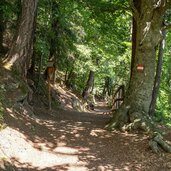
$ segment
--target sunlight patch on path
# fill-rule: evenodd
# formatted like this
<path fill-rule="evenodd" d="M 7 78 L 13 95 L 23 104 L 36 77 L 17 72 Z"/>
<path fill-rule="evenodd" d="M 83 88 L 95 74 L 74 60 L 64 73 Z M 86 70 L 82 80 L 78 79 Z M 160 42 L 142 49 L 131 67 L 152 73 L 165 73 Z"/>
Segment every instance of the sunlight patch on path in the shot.
<path fill-rule="evenodd" d="M 29 141 L 27 141 L 27 138 L 21 133 L 9 127 L 6 128 L 0 132 L 0 148 L 2 148 L 4 153 L 6 154 L 7 158 L 11 159 L 12 158 L 16 159 L 16 161 L 22 164 L 28 163 L 31 167 L 36 167 L 40 169 L 42 169 L 48 167 L 67 165 L 70 171 L 74 170 L 75 171 L 79 169 L 81 171 L 85 171 L 88 169 L 85 167 L 86 163 L 81 162 L 78 157 L 79 151 L 79 149 L 76 149 L 68 147 L 56 147 L 53 152 L 43 150 L 41 151 L 33 147 L 33 143 Z"/>

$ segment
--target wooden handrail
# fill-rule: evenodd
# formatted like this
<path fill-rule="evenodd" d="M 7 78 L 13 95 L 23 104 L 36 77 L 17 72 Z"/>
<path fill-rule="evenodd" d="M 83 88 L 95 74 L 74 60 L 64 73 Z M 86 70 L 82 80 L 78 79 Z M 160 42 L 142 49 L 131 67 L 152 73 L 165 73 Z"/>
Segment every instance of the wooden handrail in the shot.
<path fill-rule="evenodd" d="M 124 85 L 120 85 L 122 86 L 119 86 L 117 90 L 115 92 L 112 99 L 112 106 L 111 111 L 107 112 L 102 113 L 104 114 L 111 114 L 115 112 L 120 106 L 123 102 L 124 100 L 125 91 L 124 90 Z"/>
<path fill-rule="evenodd" d="M 113 110 L 117 110 L 120 106 L 122 103 L 124 99 L 124 92 L 125 94 L 124 88 L 125 90 L 124 85 L 120 85 L 122 86 L 119 86 L 115 93 L 114 93 L 112 101 L 112 108 Z"/>

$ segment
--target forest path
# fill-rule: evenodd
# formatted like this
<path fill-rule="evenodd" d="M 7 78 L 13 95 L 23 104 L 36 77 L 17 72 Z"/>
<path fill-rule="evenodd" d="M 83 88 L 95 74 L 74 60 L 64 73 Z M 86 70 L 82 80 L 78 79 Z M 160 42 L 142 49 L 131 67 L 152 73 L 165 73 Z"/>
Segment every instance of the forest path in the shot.
<path fill-rule="evenodd" d="M 35 111 L 36 115 L 33 117 L 23 114 L 17 113 L 15 114 L 9 110 L 9 115 L 5 115 L 6 128 L 0 132 L 0 142 L 1 152 L 4 156 L 4 160 L 5 162 L 1 163 L 1 170 L 8 171 L 66 171 L 122 171 L 167 171 L 171 170 L 171 160 L 167 154 L 160 157 L 152 153 L 148 148 L 148 140 L 146 136 L 118 132 L 116 131 L 110 132 L 104 129 L 104 127 L 109 120 L 109 116 L 100 114 L 100 110 L 94 113 L 88 113 L 63 110 L 54 111 L 49 114 L 46 110 L 37 108 Z M 102 109 L 101 105 L 95 109 Z"/>
<path fill-rule="evenodd" d="M 164 153 L 160 156 L 154 154 L 149 150 L 148 145 L 149 140 L 146 136 L 142 135 L 124 133 L 117 131 L 110 132 L 104 129 L 105 125 L 109 121 L 110 117 L 109 115 L 103 115 L 103 111 L 109 110 L 103 102 L 98 102 L 97 107 L 90 113 L 72 111 L 72 97 L 79 99 L 73 92 L 67 89 L 56 86 L 54 88 L 54 92 L 58 92 L 54 96 L 60 99 L 61 105 L 65 109 L 54 110 L 50 112 L 45 109 L 46 96 L 41 99 L 38 95 L 34 103 L 34 111 L 35 115 L 31 116 L 32 110 L 29 109 L 19 104 L 20 110 L 13 111 L 10 105 L 6 104 L 4 119 L 6 126 L 3 130 L 0 131 L 0 171 L 171 171 L 171 155 Z M 17 97 L 23 94 L 17 89 L 18 81 L 4 71 L 0 73 L 1 84 L 5 86 L 9 92 L 7 90 L 6 98 L 16 102 Z M 171 136 L 167 138 L 171 143 Z"/>

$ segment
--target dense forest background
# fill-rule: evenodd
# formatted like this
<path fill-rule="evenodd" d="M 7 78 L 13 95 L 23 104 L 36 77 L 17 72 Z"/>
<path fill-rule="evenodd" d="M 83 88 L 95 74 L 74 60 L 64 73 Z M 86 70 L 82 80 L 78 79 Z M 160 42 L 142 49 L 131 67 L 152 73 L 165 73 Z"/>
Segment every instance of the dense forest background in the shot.
<path fill-rule="evenodd" d="M 90 1 L 88 0 L 79 2 L 68 0 L 48 0 L 50 1 L 42 0 L 38 2 L 38 4 L 34 26 L 35 31 L 34 36 L 34 44 L 30 70 L 29 72 L 37 82 L 36 86 L 38 86 L 39 78 L 38 73 L 44 73 L 49 59 L 54 59 L 57 70 L 57 77 L 61 80 L 58 80 L 80 94 L 85 90 L 85 86 L 89 75 L 93 73 L 93 83 L 91 93 L 99 97 L 102 97 L 108 100 L 120 85 L 125 85 L 126 89 L 128 88 L 131 69 L 131 59 L 133 23 L 132 13 L 128 6 L 128 2 L 124 0 L 116 1 Z M 171 118 L 170 109 L 171 111 L 171 84 L 170 80 L 171 58 L 171 39 L 170 41 L 171 31 L 167 30 L 165 41 L 165 46 L 163 56 L 163 62 L 162 67 L 160 88 L 157 101 L 157 105 L 155 115 L 157 120 L 170 124 Z M 10 1 L 8 0 L 4 0 L 0 2 L 0 15 L 1 19 L 0 28 L 0 50 L 2 60 L 9 50 L 14 36 L 18 28 L 18 24 L 20 20 L 21 8 L 21 4 L 19 0 Z M 168 10 L 164 17 L 165 23 L 169 23 L 171 16 L 170 10 Z M 156 50 L 157 55 L 160 50 L 158 46 Z M 158 56 L 156 60 L 156 66 L 158 61 Z"/>

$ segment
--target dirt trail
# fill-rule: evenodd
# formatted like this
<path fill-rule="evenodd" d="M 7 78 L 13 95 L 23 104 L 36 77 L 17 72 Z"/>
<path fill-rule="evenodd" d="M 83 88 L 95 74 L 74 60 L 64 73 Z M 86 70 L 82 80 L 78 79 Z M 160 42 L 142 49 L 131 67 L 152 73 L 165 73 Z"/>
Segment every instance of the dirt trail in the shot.
<path fill-rule="evenodd" d="M 0 171 L 171 171 L 171 155 L 164 153 L 160 156 L 153 154 L 148 148 L 148 140 L 146 136 L 140 135 L 117 132 L 117 131 L 110 132 L 104 129 L 104 127 L 111 117 L 108 115 L 103 115 L 104 111 L 109 110 L 103 102 L 99 103 L 95 109 L 95 111 L 91 111 L 91 113 L 77 112 L 72 110 L 72 97 L 79 99 L 71 90 L 54 85 L 54 98 L 61 102 L 61 107 L 65 108 L 65 110 L 60 109 L 55 111 L 50 112 L 45 109 L 47 100 L 45 96 L 40 97 L 36 95 L 32 106 L 22 108 L 23 106 L 18 104 L 16 112 L 11 110 L 11 105 L 6 104 L 6 111 L 4 115 L 5 122 L 7 126 L 2 130 L 0 132 Z M 8 73 L 4 71 L 0 73 L 1 83 L 6 89 L 7 94 L 5 96 L 13 105 L 22 94 L 19 88 L 19 83 Z M 32 112 L 33 107 L 35 115 L 30 116 Z M 167 139 L 171 142 L 170 138 Z"/>
<path fill-rule="evenodd" d="M 3 157 L 4 161 L 1 165 L 1 170 L 18 171 L 97 171 L 144 171 L 167 171 L 171 170 L 171 158 L 166 154 L 159 157 L 151 152 L 148 148 L 148 142 L 147 137 L 134 134 L 121 133 L 116 131 L 112 132 L 109 132 L 104 129 L 105 124 L 109 119 L 109 115 L 101 115 L 100 111 L 93 113 L 80 113 L 78 112 L 61 110 L 54 112 L 50 115 L 47 111 L 40 109 L 36 109 L 36 115 L 33 117 L 23 114 L 14 114 L 9 111 L 10 115 L 5 115 L 5 121 L 8 126 L 0 132 L 0 142 L 1 152 L 5 156 Z"/>

